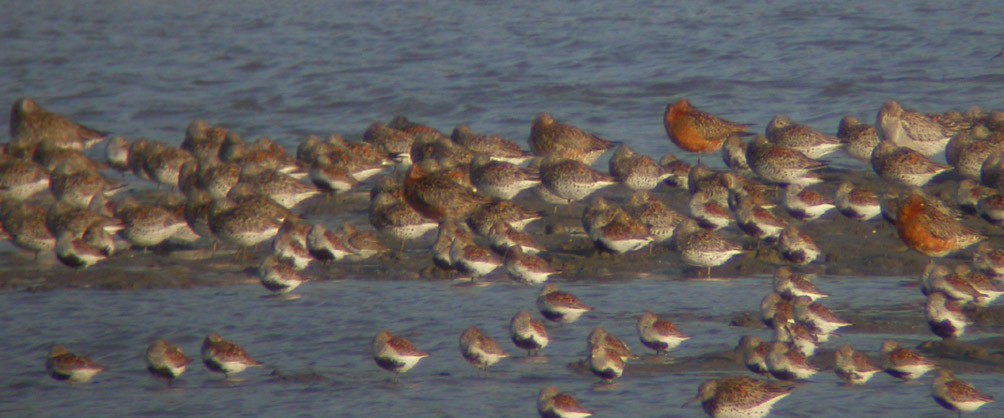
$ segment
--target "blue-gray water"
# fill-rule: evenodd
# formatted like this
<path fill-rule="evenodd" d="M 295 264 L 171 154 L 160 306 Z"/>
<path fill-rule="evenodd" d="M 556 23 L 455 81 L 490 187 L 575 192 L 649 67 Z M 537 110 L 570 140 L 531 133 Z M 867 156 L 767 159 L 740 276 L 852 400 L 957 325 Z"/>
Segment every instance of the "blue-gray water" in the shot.
<path fill-rule="evenodd" d="M 258 286 L 144 291 L 60 291 L 0 295 L 0 323 L 7 324 L 0 346 L 0 364 L 5 365 L 0 407 L 3 416 L 169 416 L 305 416 L 532 417 L 537 390 L 551 384 L 573 394 L 599 417 L 702 416 L 700 408 L 679 409 L 705 378 L 749 373 L 736 367 L 723 371 L 691 367 L 682 372 L 659 372 L 660 368 L 633 363 L 613 386 L 597 386 L 594 376 L 574 373 L 565 366 L 585 356 L 585 340 L 592 327 L 603 326 L 642 353 L 633 326 L 639 312 L 645 308 L 677 321 L 681 329 L 694 337 L 672 353 L 680 364 L 694 363 L 700 355 L 730 350 L 742 334 L 769 336 L 766 332 L 726 326 L 733 313 L 758 309 L 759 297 L 770 289 L 767 277 L 720 282 L 696 280 L 637 279 L 610 283 L 568 283 L 561 286 L 597 308 L 572 325 L 549 328 L 553 343 L 531 362 L 507 340 L 508 318 L 520 309 L 533 310 L 537 289 L 505 282 L 482 288 L 456 288 L 444 282 L 361 281 L 357 280 L 308 283 L 301 288 L 302 299 L 291 301 L 260 298 L 266 292 Z M 882 374 L 860 389 L 839 386 L 833 372 L 823 371 L 776 406 L 777 416 L 946 416 L 930 397 L 929 378 L 905 384 Z M 268 370 L 249 369 L 230 384 L 196 362 L 171 389 L 145 372 L 142 355 L 150 340 L 163 337 L 179 345 L 197 359 L 202 337 L 213 330 L 244 346 L 248 352 L 287 379 L 273 378 Z M 826 278 L 818 285 L 835 296 L 824 302 L 839 314 L 863 311 L 913 317 L 920 322 L 923 298 L 916 289 L 903 287 L 900 278 Z M 370 338 L 381 328 L 409 337 L 418 348 L 432 355 L 394 383 L 370 359 Z M 110 368 L 87 384 L 72 385 L 50 379 L 42 369 L 49 344 L 60 342 Z M 485 377 L 461 358 L 458 346 L 459 333 L 471 325 L 481 327 L 515 357 L 496 364 Z M 911 346 L 931 336 L 846 333 L 827 345 L 851 344 L 875 358 L 882 340 L 891 337 Z M 965 379 L 993 394 L 1004 380 L 998 374 L 963 374 Z M 993 403 L 983 409 L 984 416 L 1000 416 L 1004 408 Z M 983 338 L 987 331 L 976 328 L 966 338 Z"/>
<path fill-rule="evenodd" d="M 542 110 L 654 156 L 676 151 L 666 138 L 660 120 L 665 104 L 683 96 L 709 112 L 762 127 L 774 114 L 785 114 L 831 134 L 845 113 L 869 121 L 888 97 L 922 111 L 1004 107 L 1004 59 L 990 60 L 1001 48 L 1001 18 L 987 2 L 742 2 L 527 2 L 514 5 L 495 2 L 405 2 L 45 1 L 6 2 L 0 22 L 0 104 L 30 95 L 50 109 L 114 134 L 179 143 L 185 126 L 196 117 L 227 126 L 249 138 L 268 136 L 291 148 L 307 134 L 343 133 L 354 139 L 370 122 L 402 114 L 446 131 L 459 123 L 524 141 L 533 115 Z M 598 416 L 702 416 L 700 408 L 678 409 L 703 380 L 726 372 L 633 373 L 631 367 L 614 388 L 593 390 L 594 377 L 571 373 L 564 365 L 582 356 L 586 334 L 600 324 L 641 350 L 633 335 L 633 321 L 642 308 L 680 319 L 680 327 L 695 337 L 676 352 L 680 359 L 730 348 L 745 330 L 726 327 L 731 312 L 756 310 L 766 278 L 725 283 L 656 280 L 562 285 L 599 309 L 575 325 L 553 329 L 545 363 L 505 360 L 483 378 L 460 358 L 456 339 L 465 327 L 478 324 L 510 350 L 505 328 L 513 312 L 532 308 L 536 290 L 507 284 L 463 291 L 442 283 L 357 280 L 304 285 L 301 301 L 262 300 L 260 286 L 122 292 L 70 291 L 0 294 L 0 365 L 0 416 L 229 416 L 531 416 L 537 390 L 551 384 L 573 394 Z M 826 371 L 776 406 L 777 416 L 949 416 L 930 400 L 928 382 L 900 384 L 883 375 L 865 388 L 845 389 Z M 299 379 L 276 379 L 260 369 L 246 372 L 238 384 L 223 384 L 197 363 L 172 390 L 147 376 L 140 358 L 150 338 L 167 337 L 195 356 L 202 337 L 212 330 L 242 344 L 265 363 Z M 826 303 L 840 313 L 867 306 L 922 321 L 917 289 L 901 287 L 898 280 L 823 280 L 821 286 L 835 297 Z M 432 356 L 392 385 L 368 357 L 369 339 L 382 328 L 407 336 Z M 68 385 L 49 379 L 43 372 L 44 356 L 52 343 L 62 343 L 111 367 L 88 385 Z M 886 335 L 851 334 L 841 339 L 873 355 Z M 962 376 L 998 397 L 1004 378 L 993 373 Z M 993 403 L 980 411 L 985 416 L 1004 416 L 1004 408 Z M 895 336 L 912 345 L 931 337 L 922 334 Z M 976 329 L 966 339 L 1001 331 Z"/>

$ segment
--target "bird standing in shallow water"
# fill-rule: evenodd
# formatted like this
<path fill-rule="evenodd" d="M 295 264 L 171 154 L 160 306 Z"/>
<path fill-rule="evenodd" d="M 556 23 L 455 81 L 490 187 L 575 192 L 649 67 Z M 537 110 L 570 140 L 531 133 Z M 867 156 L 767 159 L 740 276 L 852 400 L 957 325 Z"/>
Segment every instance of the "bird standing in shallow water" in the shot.
<path fill-rule="evenodd" d="M 222 373 L 228 378 L 232 375 L 240 373 L 250 367 L 262 367 L 263 364 L 254 359 L 240 346 L 224 339 L 220 335 L 215 333 L 211 333 L 204 339 L 201 352 L 203 362 L 208 369 L 213 372 Z"/>
<path fill-rule="evenodd" d="M 659 354 L 665 354 L 679 346 L 681 343 L 691 338 L 679 330 L 672 322 L 658 318 L 654 313 L 648 312 L 644 312 L 639 319 L 636 326 L 641 342 L 647 347 L 654 350 Z"/>
<path fill-rule="evenodd" d="M 46 369 L 49 373 L 51 377 L 57 380 L 65 380 L 75 383 L 83 383 L 90 380 L 99 373 L 104 372 L 106 368 L 94 362 L 87 357 L 75 354 L 68 351 L 65 347 L 57 345 L 52 348 L 49 356 L 46 362 Z"/>
<path fill-rule="evenodd" d="M 185 355 L 182 349 L 169 343 L 161 338 L 152 342 L 146 352 L 145 359 L 148 371 L 155 376 L 163 377 L 170 383 L 186 371 L 188 366 L 193 360 Z"/>
<path fill-rule="evenodd" d="M 538 412 L 542 418 L 583 418 L 591 416 L 592 413 L 580 406 L 578 402 L 571 396 L 566 394 L 560 393 L 558 389 L 554 387 L 546 387 L 539 392 L 537 406 Z"/>
<path fill-rule="evenodd" d="M 681 407 L 696 401 L 700 401 L 705 412 L 712 418 L 730 418 L 734 417 L 751 418 L 758 418 L 768 415 L 773 405 L 791 393 L 794 387 L 783 387 L 757 379 L 746 377 L 727 377 L 719 379 L 706 381 L 699 388 L 697 396 L 687 401 Z"/>
<path fill-rule="evenodd" d="M 470 327 L 460 336 L 460 346 L 462 356 L 471 364 L 477 367 L 486 373 L 488 368 L 503 359 L 510 356 L 502 349 L 495 340 L 487 336 L 478 328 L 474 327 Z"/>
<path fill-rule="evenodd" d="M 950 411 L 956 411 L 959 418 L 961 418 L 962 412 L 972 412 L 986 404 L 994 401 L 993 397 L 984 394 L 980 392 L 968 383 L 957 378 L 954 373 L 947 369 L 939 369 L 932 384 L 932 396 L 937 403 L 944 408 Z"/>
<path fill-rule="evenodd" d="M 408 371 L 414 367 L 419 361 L 429 356 L 430 354 L 417 350 L 411 342 L 403 338 L 395 336 L 387 331 L 382 331 L 374 337 L 372 344 L 372 355 L 377 365 L 383 369 L 399 375 Z"/>

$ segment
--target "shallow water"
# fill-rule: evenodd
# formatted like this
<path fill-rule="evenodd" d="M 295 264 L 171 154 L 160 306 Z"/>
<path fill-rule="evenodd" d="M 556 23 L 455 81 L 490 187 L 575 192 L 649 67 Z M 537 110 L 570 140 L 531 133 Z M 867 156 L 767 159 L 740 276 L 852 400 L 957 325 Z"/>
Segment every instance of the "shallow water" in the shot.
<path fill-rule="evenodd" d="M 42 1 L 5 4 L 0 57 L 0 104 L 26 94 L 38 98 L 43 105 L 115 134 L 179 143 L 186 125 L 197 117 L 223 124 L 251 139 L 266 135 L 291 147 L 308 134 L 341 133 L 355 139 L 371 122 L 402 114 L 448 132 L 459 123 L 470 123 L 474 129 L 525 140 L 534 114 L 544 111 L 655 156 L 677 151 L 666 139 L 660 119 L 666 103 L 686 96 L 697 106 L 735 121 L 754 123 L 761 131 L 772 116 L 783 113 L 833 135 L 842 116 L 850 113 L 870 122 L 883 102 L 891 97 L 921 111 L 963 110 L 975 104 L 990 109 L 1004 108 L 999 90 L 1004 81 L 1004 59 L 990 60 L 1000 49 L 999 19 L 979 2 L 780 2 L 763 5 L 738 1 L 666 5 L 653 1 L 499 4 L 492 2 L 310 2 L 291 5 L 260 1 L 221 2 L 95 1 L 68 2 Z"/>
<path fill-rule="evenodd" d="M 666 139 L 660 120 L 665 103 L 687 96 L 697 106 L 730 119 L 764 126 L 774 114 L 785 114 L 831 134 L 846 113 L 868 122 L 888 97 L 925 112 L 973 107 L 1003 109 L 1004 59 L 988 59 L 1000 50 L 999 19 L 980 2 L 773 2 L 768 6 L 739 2 L 665 4 L 652 1 L 501 4 L 494 2 L 314 2 L 294 4 L 258 1 L 42 1 L 6 3 L 0 21 L 0 104 L 28 95 L 50 109 L 113 134 L 179 143 L 186 125 L 197 117 L 228 126 L 250 139 L 266 134 L 291 149 L 307 134 L 343 133 L 353 140 L 372 122 L 401 114 L 448 132 L 457 123 L 524 141 L 534 114 L 543 111 L 654 156 L 677 151 Z M 260 286 L 114 292 L 65 290 L 0 294 L 0 319 L 6 328 L 0 337 L 0 416 L 226 416 L 532 416 L 537 390 L 550 384 L 574 395 L 598 416 L 703 416 L 699 408 L 678 409 L 704 378 L 748 373 L 738 367 L 701 369 L 703 356 L 731 349 L 741 334 L 767 332 L 726 326 L 736 312 L 754 311 L 767 287 L 765 279 L 722 282 L 632 279 L 561 284 L 598 309 L 574 325 L 554 329 L 542 363 L 506 359 L 483 378 L 460 358 L 456 340 L 466 326 L 479 325 L 510 350 L 505 327 L 517 309 L 533 309 L 536 290 L 506 283 L 477 289 L 452 288 L 444 282 L 349 280 L 306 284 L 298 301 L 263 300 Z M 776 406 L 776 416 L 949 416 L 929 399 L 929 378 L 907 385 L 881 375 L 865 388 L 841 388 L 826 371 Z M 601 325 L 639 350 L 632 323 L 643 308 L 667 315 L 694 337 L 675 353 L 679 368 L 632 364 L 614 387 L 596 387 L 594 377 L 573 373 L 566 365 L 582 357 L 588 330 Z M 279 373 L 254 369 L 226 384 L 197 364 L 171 389 L 146 375 L 141 356 L 151 338 L 167 338 L 196 356 L 203 335 L 214 330 L 237 342 Z M 918 322 L 922 319 L 920 293 L 897 279 L 825 278 L 820 286 L 835 295 L 826 303 L 839 314 L 861 312 Z M 369 357 L 369 339 L 382 327 L 405 336 L 433 355 L 392 385 Z M 49 379 L 43 372 L 44 355 L 53 343 L 62 343 L 111 367 L 88 385 L 68 385 Z M 849 332 L 835 344 L 848 342 L 874 356 L 884 335 Z M 1004 383 L 1000 374 L 968 374 L 961 376 L 991 394 Z M 894 335 L 908 346 L 931 338 L 928 333 Z M 1004 416 L 1003 406 L 994 403 L 980 410 L 983 416 Z M 965 339 L 999 335 L 1000 330 L 975 328 Z M 836 156 L 838 164 L 864 167 Z"/>
<path fill-rule="evenodd" d="M 760 296 L 769 289 L 768 277 L 725 281 L 636 279 L 605 283 L 565 283 L 560 286 L 597 308 L 572 325 L 548 327 L 553 341 L 540 358 L 528 359 L 508 341 L 508 319 L 521 308 L 535 313 L 536 288 L 501 282 L 478 288 L 452 286 L 449 282 L 420 282 L 355 280 L 308 283 L 297 292 L 303 296 L 293 301 L 262 298 L 265 291 L 258 286 L 113 292 L 60 290 L 40 293 L 9 293 L 0 295 L 0 323 L 9 324 L 0 343 L 0 364 L 6 365 L 0 404 L 6 415 L 56 416 L 71 412 L 86 416 L 212 416 L 235 415 L 278 416 L 532 416 L 538 389 L 551 384 L 573 394 L 598 416 L 702 416 L 699 408 L 679 409 L 704 379 L 727 375 L 745 375 L 750 373 L 720 358 L 744 333 L 769 337 L 766 331 L 726 326 L 736 312 L 756 311 Z M 930 377 L 906 385 L 881 374 L 864 388 L 841 387 L 832 372 L 824 371 L 776 406 L 777 416 L 943 416 L 929 395 Z M 567 367 L 585 356 L 585 340 L 592 327 L 601 326 L 625 340 L 637 352 L 643 352 L 634 330 L 634 322 L 643 308 L 672 319 L 693 338 L 674 351 L 672 366 L 651 355 L 629 366 L 623 377 L 611 386 L 597 385 L 597 379 Z M 146 374 L 142 357 L 148 342 L 161 336 L 197 357 L 203 335 L 215 331 L 242 345 L 269 369 L 250 369 L 228 383 L 196 362 L 172 388 Z M 903 288 L 901 279 L 821 278 L 818 286 L 835 296 L 825 302 L 839 315 L 866 312 L 886 317 L 913 316 L 918 322 L 923 299 L 915 288 Z M 370 339 L 382 328 L 404 336 L 432 355 L 395 383 L 370 360 Z M 87 384 L 71 385 L 48 378 L 42 368 L 49 345 L 57 342 L 90 356 L 110 369 Z M 472 324 L 498 340 L 515 357 L 496 364 L 485 377 L 461 358 L 458 347 L 459 333 Z M 848 332 L 823 346 L 830 350 L 846 342 L 876 358 L 880 342 L 891 335 Z M 991 394 L 1004 382 L 1004 375 L 968 373 L 961 376 Z M 931 338 L 926 334 L 892 336 L 908 347 Z M 1000 415 L 1004 408 L 993 403 L 982 410 L 984 416 Z M 983 339 L 991 331 L 974 328 L 964 339 Z M 848 296 L 881 291 L 881 300 Z"/>

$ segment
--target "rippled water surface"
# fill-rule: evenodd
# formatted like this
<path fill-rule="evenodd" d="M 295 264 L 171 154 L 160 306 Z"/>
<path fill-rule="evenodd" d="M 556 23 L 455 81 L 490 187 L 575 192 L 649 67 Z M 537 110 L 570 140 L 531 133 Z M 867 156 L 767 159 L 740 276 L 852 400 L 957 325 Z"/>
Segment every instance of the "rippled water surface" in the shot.
<path fill-rule="evenodd" d="M 687 96 L 699 108 L 762 128 L 772 116 L 783 113 L 831 134 L 846 113 L 869 122 L 888 97 L 929 112 L 971 107 L 1004 109 L 1004 59 L 989 60 L 1001 47 L 1001 16 L 984 2 L 720 2 L 531 2 L 516 4 L 483 1 L 455 2 L 74 1 L 9 1 L 0 20 L 0 105 L 30 95 L 50 109 L 114 134 L 180 143 L 185 126 L 197 117 L 225 125 L 251 139 L 267 135 L 291 149 L 307 134 L 342 133 L 354 140 L 372 122 L 403 114 L 446 131 L 459 123 L 524 141 L 534 114 L 543 111 L 654 156 L 676 151 L 662 132 L 661 115 L 666 103 Z M 612 283 L 581 282 L 561 285 L 598 309 L 574 325 L 551 329 L 553 341 L 541 361 L 506 360 L 483 377 L 461 359 L 456 341 L 463 328 L 477 324 L 512 350 L 506 336 L 508 319 L 519 309 L 533 310 L 536 289 L 502 283 L 484 288 L 455 288 L 446 283 L 350 280 L 307 284 L 296 301 L 262 299 L 260 286 L 119 292 L 63 291 L 0 294 L 0 365 L 0 416 L 50 416 L 532 416 L 537 390 L 551 384 L 573 394 L 598 416 L 702 416 L 700 408 L 678 409 L 702 380 L 745 370 L 702 370 L 696 358 L 730 349 L 742 333 L 756 332 L 727 326 L 734 313 L 756 310 L 767 279 L 721 282 L 634 279 Z M 566 366 L 582 357 L 588 330 L 601 325 L 639 349 L 632 326 L 642 308 L 672 317 L 694 338 L 676 352 L 679 369 L 634 364 L 614 387 L 596 387 L 594 377 L 575 373 Z M 776 406 L 777 416 L 947 416 L 930 400 L 928 382 L 900 384 L 882 375 L 866 388 L 840 388 L 826 371 Z M 146 375 L 141 356 L 151 338 L 166 337 L 196 356 L 202 337 L 213 330 L 241 344 L 270 367 L 225 383 L 197 364 L 171 389 Z M 922 321 L 919 291 L 901 286 L 900 279 L 835 279 L 820 284 L 835 295 L 827 304 L 839 313 L 870 309 Z M 432 355 L 394 385 L 369 359 L 369 339 L 383 327 L 408 338 Z M 47 348 L 58 341 L 111 367 L 88 385 L 69 385 L 49 379 L 42 371 Z M 874 355 L 884 335 L 850 333 L 842 339 Z M 962 376 L 999 397 L 1004 378 L 993 373 Z M 1004 407 L 994 403 L 979 411 L 985 416 L 1003 416 Z M 931 337 L 925 334 L 895 336 L 910 346 Z M 975 329 L 973 338 L 1001 331 Z"/>
<path fill-rule="evenodd" d="M 575 395 L 599 416 L 702 416 L 699 408 L 679 409 L 706 378 L 749 373 L 735 365 L 706 370 L 705 361 L 731 349 L 742 334 L 770 335 L 762 331 L 727 326 L 736 312 L 756 310 L 760 296 L 770 290 L 767 277 L 727 281 L 633 280 L 604 283 L 568 283 L 561 286 L 597 308 L 572 325 L 549 327 L 552 342 L 540 358 L 528 359 L 508 341 L 508 318 L 519 309 L 533 310 L 537 289 L 504 282 L 481 288 L 457 287 L 445 282 L 331 281 L 303 285 L 300 299 L 292 301 L 263 298 L 259 286 L 143 291 L 62 291 L 0 295 L 0 322 L 8 325 L 0 344 L 0 363 L 6 366 L 0 408 L 15 415 L 41 416 L 80 412 L 87 416 L 238 416 L 509 416 L 532 416 L 538 389 L 551 384 Z M 832 372 L 824 371 L 776 407 L 777 416 L 942 416 L 929 396 L 929 380 L 904 384 L 882 375 L 863 388 L 841 387 Z M 592 327 L 602 326 L 641 353 L 633 324 L 642 308 L 676 319 L 681 329 L 694 337 L 675 351 L 672 366 L 651 355 L 631 365 L 614 385 L 597 385 L 597 379 L 567 367 L 585 356 L 585 340 Z M 172 388 L 149 376 L 144 368 L 142 355 L 149 340 L 165 337 L 197 358 L 202 337 L 213 330 L 242 345 L 269 369 L 250 369 L 227 383 L 197 362 Z M 866 310 L 919 317 L 923 299 L 914 288 L 903 288 L 901 279 L 820 278 L 819 287 L 835 295 L 826 303 L 840 315 Z M 407 337 L 431 356 L 395 383 L 371 361 L 369 350 L 371 337 L 382 327 Z M 71 385 L 49 379 L 42 370 L 49 344 L 63 342 L 110 368 L 89 384 Z M 479 326 L 513 355 L 482 375 L 461 358 L 457 343 L 461 331 L 471 325 Z M 829 345 L 849 343 L 875 357 L 884 335 L 848 332 Z M 969 374 L 964 377 L 990 393 L 1004 381 L 1000 375 Z M 894 335 L 905 346 L 929 339 L 928 335 Z M 992 404 L 982 410 L 990 417 L 1004 413 L 1004 408 Z M 883 294 L 882 301 L 867 300 L 862 289 Z M 975 329 L 966 338 L 984 338 L 990 330 Z"/>

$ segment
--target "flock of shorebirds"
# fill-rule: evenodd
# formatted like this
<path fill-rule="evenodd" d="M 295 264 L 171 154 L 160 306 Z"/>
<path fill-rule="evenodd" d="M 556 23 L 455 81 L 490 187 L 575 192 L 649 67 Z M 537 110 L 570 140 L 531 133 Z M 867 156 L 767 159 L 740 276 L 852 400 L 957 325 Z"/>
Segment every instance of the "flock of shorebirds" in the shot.
<path fill-rule="evenodd" d="M 691 165 L 670 155 L 658 161 L 542 113 L 531 122 L 528 151 L 507 138 L 478 134 L 462 125 L 449 135 L 402 118 L 369 126 L 361 142 L 311 137 L 299 144 L 294 157 L 266 138 L 248 144 L 231 130 L 196 120 L 188 128 L 179 148 L 151 140 L 108 139 L 106 161 L 96 162 L 82 153 L 107 136 L 46 110 L 27 97 L 12 104 L 10 138 L 0 157 L 0 217 L 5 234 L 17 247 L 37 253 L 52 252 L 65 266 L 85 268 L 117 254 L 123 245 L 143 250 L 193 246 L 209 241 L 239 248 L 238 255 L 267 242 L 272 248 L 257 270 L 263 286 L 278 294 L 288 294 L 304 281 L 301 272 L 311 264 L 370 257 L 393 250 L 383 243 L 390 237 L 404 245 L 436 230 L 432 261 L 442 269 L 458 271 L 473 280 L 501 269 L 519 283 L 542 284 L 559 272 L 548 262 L 547 249 L 523 228 L 547 214 L 518 206 L 512 199 L 526 189 L 556 208 L 587 200 L 598 189 L 619 184 L 633 192 L 622 205 L 594 196 L 580 213 L 584 232 L 600 251 L 619 254 L 670 244 L 685 264 L 709 272 L 745 250 L 717 232 L 733 224 L 755 243 L 774 247 L 791 267 L 810 264 L 821 254 L 812 239 L 798 227 L 837 210 L 846 217 L 867 222 L 884 215 L 907 246 L 933 260 L 921 277 L 929 326 L 942 339 L 959 339 L 968 322 L 963 305 L 985 306 L 1004 292 L 997 289 L 1004 272 L 1004 251 L 984 242 L 986 237 L 960 223 L 961 209 L 999 226 L 1004 216 L 1004 113 L 975 110 L 922 115 L 889 100 L 879 111 L 874 126 L 846 116 L 833 137 L 782 116 L 773 117 L 763 134 L 748 142 L 750 125 L 730 122 L 700 110 L 683 99 L 666 106 L 663 123 L 669 139 L 683 151 L 699 155 L 720 153 L 729 171 L 715 171 L 701 164 Z M 807 379 L 818 371 L 808 360 L 835 330 L 848 325 L 818 301 L 827 296 L 805 275 L 783 266 L 774 274 L 774 290 L 760 304 L 764 323 L 774 331 L 773 342 L 743 336 L 736 348 L 749 370 L 782 381 Z M 748 377 L 729 377 L 705 382 L 694 398 L 711 417 L 765 416 L 773 404 L 792 393 L 792 386 Z M 882 345 L 879 366 L 847 345 L 835 351 L 836 375 L 850 384 L 863 384 L 879 370 L 909 381 L 939 367 L 918 353 L 888 341 Z M 301 220 L 293 210 L 299 203 L 318 195 L 350 191 L 366 181 L 372 183 L 368 215 L 375 232 L 347 225 L 338 232 Z M 811 189 L 826 164 L 819 159 L 838 150 L 866 163 L 897 192 L 881 197 L 867 188 L 844 182 L 831 198 Z M 637 358 L 624 342 L 598 327 L 590 334 L 587 365 L 606 382 L 621 378 L 625 362 Z M 931 387 L 937 404 L 962 414 L 993 400 L 941 367 Z M 429 355 L 384 330 L 373 339 L 373 358 L 379 367 L 400 375 Z M 229 376 L 259 364 L 239 346 L 211 333 L 202 344 L 202 359 L 209 369 Z M 548 283 L 536 299 L 541 313 L 548 320 L 569 324 L 593 308 Z M 658 353 L 667 353 L 689 338 L 671 323 L 646 311 L 636 324 L 641 342 Z M 472 326 L 459 338 L 463 357 L 482 370 L 509 356 L 494 339 Z M 105 369 L 58 346 L 46 362 L 54 378 L 83 382 Z M 157 339 L 146 353 L 150 372 L 168 379 L 177 378 L 192 361 L 180 349 Z M 511 319 L 512 342 L 532 354 L 548 346 L 546 326 L 524 310 Z M 571 397 L 550 386 L 540 391 L 537 408 L 544 417 L 583 417 L 591 415 Z M 114 196 L 126 186 L 100 174 L 108 167 L 170 189 L 153 200 Z M 928 181 L 950 170 L 957 174 L 945 181 L 959 181 L 957 202 L 946 202 L 924 191 Z M 687 191 L 687 213 L 677 212 L 649 191 L 662 184 Z M 932 262 L 979 243 L 971 264 L 951 267 Z M 594 169 L 593 162 L 615 147 L 607 174 Z M 787 216 L 773 211 L 779 201 Z M 772 186 L 783 187 L 777 199 Z"/>

